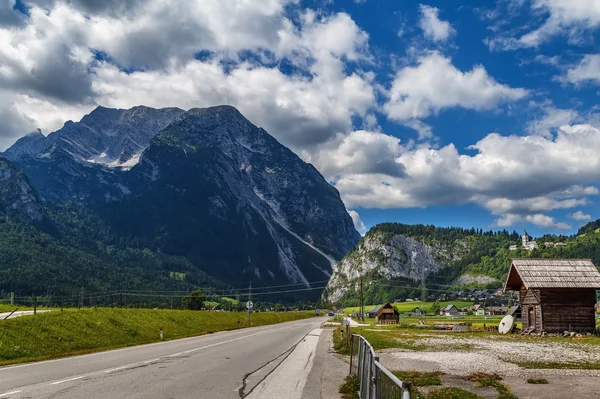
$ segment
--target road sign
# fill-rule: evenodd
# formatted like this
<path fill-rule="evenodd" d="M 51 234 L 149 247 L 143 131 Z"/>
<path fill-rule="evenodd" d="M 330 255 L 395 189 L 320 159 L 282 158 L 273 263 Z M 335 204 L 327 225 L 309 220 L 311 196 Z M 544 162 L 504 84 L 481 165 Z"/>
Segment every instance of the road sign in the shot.
<path fill-rule="evenodd" d="M 253 303 L 252 301 L 248 301 L 246 304 L 247 309 L 252 309 L 253 307 Z"/>

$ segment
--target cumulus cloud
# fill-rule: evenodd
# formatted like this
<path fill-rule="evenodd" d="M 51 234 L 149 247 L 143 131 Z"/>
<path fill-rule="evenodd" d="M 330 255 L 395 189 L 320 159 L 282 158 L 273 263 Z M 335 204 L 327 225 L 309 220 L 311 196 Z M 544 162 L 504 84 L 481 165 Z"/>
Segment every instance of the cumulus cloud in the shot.
<path fill-rule="evenodd" d="M 366 233 L 367 229 L 360 216 L 357 211 L 351 210 L 347 210 L 350 215 L 353 221 L 355 227 L 357 231 L 363 235 Z"/>
<path fill-rule="evenodd" d="M 499 227 L 524 221 L 542 226 L 556 228 L 567 228 L 565 224 L 540 216 L 557 209 L 568 209 L 588 204 L 588 197 L 599 194 L 598 189 L 592 185 L 600 179 L 600 157 L 595 149 L 600 148 L 600 129 L 588 124 L 562 126 L 553 137 L 536 136 L 503 136 L 493 132 L 470 147 L 477 152 L 472 155 L 459 153 L 455 146 L 450 144 L 438 149 L 423 147 L 413 149 L 403 148 L 397 161 L 405 167 L 405 176 L 397 177 L 381 174 L 346 174 L 335 183 L 348 207 L 398 208 L 403 207 L 422 207 L 434 205 L 476 203 L 500 217 Z"/>
<path fill-rule="evenodd" d="M 600 26 L 600 2 L 593 0 L 532 0 L 531 5 L 532 11 L 538 14 L 544 14 L 548 16 L 539 27 L 519 37 L 506 36 L 502 35 L 486 39 L 485 43 L 493 50 L 513 50 L 521 48 L 537 47 L 558 35 L 566 36 L 571 44 L 582 42 L 584 34 Z"/>
<path fill-rule="evenodd" d="M 587 214 L 585 214 L 580 210 L 569 215 L 569 218 L 579 221 L 588 221 L 592 219 L 591 215 Z"/>
<path fill-rule="evenodd" d="M 439 9 L 431 6 L 420 4 L 420 14 L 419 27 L 423 30 L 425 37 L 435 42 L 443 42 L 445 41 L 456 32 L 454 30 L 448 21 L 439 20 Z"/>
<path fill-rule="evenodd" d="M 568 69 L 562 80 L 576 85 L 590 81 L 597 84 L 600 83 L 600 54 L 588 54 L 583 57 L 578 64 Z"/>
<path fill-rule="evenodd" d="M 544 228 L 549 229 L 568 230 L 572 228 L 572 226 L 563 222 L 557 222 L 556 219 L 547 215 L 541 214 L 526 215 L 526 216 L 511 214 L 507 214 L 495 221 L 494 224 L 498 227 L 508 227 L 523 223 L 529 223 Z"/>
<path fill-rule="evenodd" d="M 127 108 L 143 103 L 149 106 L 176 106 L 187 108 L 227 103 L 237 107 L 254 122 L 264 127 L 285 144 L 299 151 L 336 137 L 339 133 L 352 131 L 352 118 L 365 115 L 375 104 L 374 75 L 366 72 L 347 72 L 347 64 L 367 58 L 367 36 L 346 13 L 326 15 L 309 10 L 298 10 L 294 23 L 285 12 L 293 0 L 269 0 L 257 3 L 240 0 L 177 2 L 154 0 L 144 3 L 144 7 L 134 7 L 134 2 L 123 2 L 123 15 L 114 15 L 112 7 L 85 0 L 62 2 L 37 0 L 32 2 L 27 26 L 17 29 L 0 29 L 0 87 L 9 92 L 12 109 L 27 110 L 26 115 L 45 131 L 57 129 L 66 119 L 77 119 L 97 105 Z M 297 69 L 291 73 L 283 73 L 278 65 L 284 59 Z M 251 52 L 261 60 L 245 59 L 244 52 Z M 199 51 L 209 51 L 208 57 L 194 57 Z M 13 124 L 10 131 L 19 128 Z"/>
<path fill-rule="evenodd" d="M 527 131 L 532 134 L 542 135 L 548 137 L 552 135 L 556 130 L 558 128 L 562 126 L 571 124 L 579 119 L 579 114 L 576 110 L 570 109 L 558 109 L 550 105 L 543 107 L 544 115 L 540 118 L 531 120 L 527 125 Z"/>
<path fill-rule="evenodd" d="M 389 100 L 384 104 L 384 109 L 389 118 L 400 121 L 423 118 L 447 108 L 459 107 L 476 110 L 491 110 L 503 103 L 521 99 L 527 95 L 527 90 L 520 88 L 513 88 L 499 83 L 490 76 L 482 65 L 476 65 L 471 71 L 463 72 L 459 70 L 452 64 L 450 59 L 437 52 L 431 52 L 418 58 L 418 65 L 404 67 L 397 72 L 389 93 Z"/>
<path fill-rule="evenodd" d="M 335 139 L 320 147 L 316 153 L 309 153 L 303 154 L 305 159 L 317 165 L 322 173 L 335 179 L 339 176 L 349 174 L 378 174 L 402 178 L 405 174 L 405 167 L 397 160 L 403 150 L 398 138 L 375 132 L 361 130 L 352 132 L 348 135 L 340 135 Z"/>

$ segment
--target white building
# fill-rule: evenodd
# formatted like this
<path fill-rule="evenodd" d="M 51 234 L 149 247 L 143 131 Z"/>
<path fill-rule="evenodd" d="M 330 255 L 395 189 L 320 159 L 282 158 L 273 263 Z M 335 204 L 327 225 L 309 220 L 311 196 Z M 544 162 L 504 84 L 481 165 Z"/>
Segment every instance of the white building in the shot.
<path fill-rule="evenodd" d="M 514 251 L 517 250 L 517 245 L 510 245 L 509 248 L 510 251 Z"/>
<path fill-rule="evenodd" d="M 523 236 L 522 237 L 522 244 L 524 249 L 532 250 L 534 249 L 538 249 L 539 247 L 536 241 L 529 241 L 529 238 L 525 229 Z"/>

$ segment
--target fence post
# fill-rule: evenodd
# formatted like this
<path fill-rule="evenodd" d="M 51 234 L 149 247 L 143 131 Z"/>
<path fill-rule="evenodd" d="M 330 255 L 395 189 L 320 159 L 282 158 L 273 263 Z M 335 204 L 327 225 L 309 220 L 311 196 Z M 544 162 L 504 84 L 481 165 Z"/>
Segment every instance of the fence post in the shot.
<path fill-rule="evenodd" d="M 34 315 L 38 314 L 37 313 L 37 296 L 34 296 Z"/>
<path fill-rule="evenodd" d="M 375 367 L 374 384 L 375 382 L 375 399 L 381 399 L 381 383 L 380 372 L 379 367 Z M 379 361 L 379 357 L 376 357 L 375 360 Z"/>
<path fill-rule="evenodd" d="M 353 356 L 354 339 L 352 335 L 350 342 L 350 365 L 349 374 L 347 375 L 352 375 Z"/>
<path fill-rule="evenodd" d="M 403 391 L 402 392 L 402 399 L 410 399 L 411 397 L 412 383 L 408 382 L 404 382 L 402 387 Z"/>

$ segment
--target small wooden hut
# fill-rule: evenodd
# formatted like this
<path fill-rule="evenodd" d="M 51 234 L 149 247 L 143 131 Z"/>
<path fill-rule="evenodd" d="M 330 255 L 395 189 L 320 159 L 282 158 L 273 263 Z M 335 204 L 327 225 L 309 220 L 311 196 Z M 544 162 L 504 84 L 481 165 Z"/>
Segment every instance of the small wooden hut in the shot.
<path fill-rule="evenodd" d="M 591 332 L 595 330 L 595 316 L 596 290 L 600 288 L 600 274 L 591 260 L 573 259 L 513 259 L 510 268 L 504 290 L 519 291 L 520 300 L 522 311 L 522 328 L 524 333 L 539 333 L 543 332 L 558 333 L 565 331 L 587 331 Z"/>
<path fill-rule="evenodd" d="M 376 315 L 376 324 L 397 324 L 399 321 L 399 313 L 397 309 L 389 303 L 384 304 L 386 305 L 381 306 Z"/>

